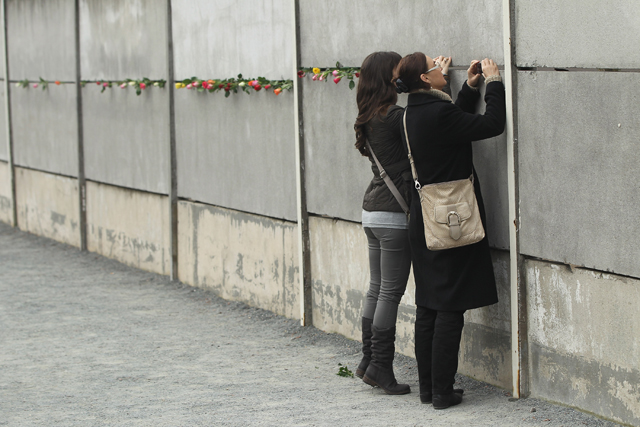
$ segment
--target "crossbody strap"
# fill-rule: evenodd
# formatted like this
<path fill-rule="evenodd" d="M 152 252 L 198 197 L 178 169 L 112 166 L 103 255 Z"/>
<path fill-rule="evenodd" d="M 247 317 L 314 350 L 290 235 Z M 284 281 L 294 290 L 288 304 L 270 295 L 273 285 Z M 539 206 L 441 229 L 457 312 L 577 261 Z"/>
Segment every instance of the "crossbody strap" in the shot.
<path fill-rule="evenodd" d="M 408 151 L 408 157 L 410 162 L 412 174 L 415 184 L 415 188 L 420 191 L 421 185 L 419 182 L 417 172 L 414 161 L 411 151 L 408 134 L 406 123 L 406 118 L 408 107 L 405 110 L 403 117 L 403 124 Z M 473 165 L 470 177 L 471 182 L 474 183 Z"/>
<path fill-rule="evenodd" d="M 418 180 L 417 171 L 415 166 L 413 157 L 411 151 L 409 140 L 406 123 L 407 109 L 406 107 L 403 117 L 403 124 L 408 151 L 408 156 L 411 168 L 412 174 L 415 184 L 415 188 L 419 190 L 421 186 Z"/>
<path fill-rule="evenodd" d="M 367 146 L 379 170 L 380 174 L 387 186 L 390 190 L 400 205 L 404 212 L 408 215 L 409 213 L 409 209 L 405 201 L 395 185 L 382 166 L 372 149 L 367 138 L 366 142 Z"/>

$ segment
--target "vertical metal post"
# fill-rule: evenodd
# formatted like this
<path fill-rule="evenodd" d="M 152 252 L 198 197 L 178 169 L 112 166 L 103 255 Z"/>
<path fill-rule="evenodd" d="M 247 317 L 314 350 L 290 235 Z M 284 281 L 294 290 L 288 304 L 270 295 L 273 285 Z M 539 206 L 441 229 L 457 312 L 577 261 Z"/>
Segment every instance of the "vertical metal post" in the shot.
<path fill-rule="evenodd" d="M 514 22 L 514 0 L 503 0 L 503 43 L 505 64 L 504 69 L 504 81 L 506 92 L 506 109 L 507 113 L 506 128 L 508 164 L 509 225 L 510 247 L 511 328 L 512 393 L 514 398 L 524 397 L 528 394 L 527 363 L 527 331 L 526 288 L 522 279 L 522 260 L 519 247 L 519 198 L 518 175 L 517 126 L 517 77 Z"/>
<path fill-rule="evenodd" d="M 174 84 L 174 63 L 173 46 L 172 23 L 172 7 L 171 0 L 167 0 L 166 9 L 167 18 L 166 25 L 167 48 L 166 52 L 167 56 L 167 77 L 166 86 L 168 93 L 169 121 L 169 139 L 168 143 L 169 167 L 169 193 L 168 197 L 169 219 L 170 245 L 170 276 L 172 280 L 178 280 L 178 215 L 177 208 L 178 204 L 177 185 L 177 165 L 176 152 L 175 119 Z"/>
<path fill-rule="evenodd" d="M 75 65 L 76 71 L 75 75 L 76 97 L 77 121 L 77 140 L 78 170 L 79 217 L 80 244 L 80 248 L 83 252 L 87 250 L 87 227 L 86 204 L 86 181 L 85 172 L 83 128 L 83 113 L 82 96 L 81 73 L 80 18 L 80 7 L 79 0 L 75 0 Z"/>
<path fill-rule="evenodd" d="M 16 188 L 15 181 L 15 171 L 13 155 L 13 145 L 11 119 L 10 86 L 8 40 L 6 9 L 6 0 L 2 0 L 0 13 L 2 14 L 3 54 L 3 63 L 5 79 L 4 81 L 5 95 L 5 113 L 6 127 L 7 149 L 8 164 L 10 185 L 10 198 L 12 210 L 11 217 L 11 225 L 17 227 L 18 223 L 17 218 Z"/>
<path fill-rule="evenodd" d="M 294 105 L 296 175 L 298 251 L 299 265 L 300 295 L 300 305 L 301 325 L 308 326 L 313 324 L 312 315 L 312 294 L 310 260 L 310 245 L 308 215 L 306 197 L 305 172 L 304 130 L 303 111 L 303 89 L 301 81 L 297 76 L 297 72 L 301 65 L 301 51 L 299 17 L 299 0 L 292 0 L 293 16 L 293 33 L 294 47 L 293 68 L 292 72 L 294 81 L 293 87 Z"/>

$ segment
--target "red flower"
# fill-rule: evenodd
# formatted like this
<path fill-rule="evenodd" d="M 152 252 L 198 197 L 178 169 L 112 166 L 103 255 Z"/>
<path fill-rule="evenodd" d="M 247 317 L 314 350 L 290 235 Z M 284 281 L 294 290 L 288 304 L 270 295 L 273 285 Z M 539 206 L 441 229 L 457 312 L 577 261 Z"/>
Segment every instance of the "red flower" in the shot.
<path fill-rule="evenodd" d="M 360 74 L 359 72 L 356 72 L 355 75 L 356 78 L 359 78 Z"/>
<path fill-rule="evenodd" d="M 257 91 L 261 90 L 262 86 L 260 84 L 256 84 L 252 87 Z"/>
<path fill-rule="evenodd" d="M 301 78 L 305 77 L 306 74 L 305 73 L 303 70 L 299 70 L 297 74 L 299 78 Z"/>

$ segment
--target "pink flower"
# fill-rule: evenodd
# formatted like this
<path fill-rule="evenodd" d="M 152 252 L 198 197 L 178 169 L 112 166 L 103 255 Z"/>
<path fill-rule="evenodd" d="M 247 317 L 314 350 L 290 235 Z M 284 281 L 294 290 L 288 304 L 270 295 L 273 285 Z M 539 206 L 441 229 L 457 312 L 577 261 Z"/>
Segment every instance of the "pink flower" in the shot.
<path fill-rule="evenodd" d="M 207 82 L 205 81 L 203 81 L 202 84 L 202 88 L 207 89 L 209 88 L 209 86 Z"/>
<path fill-rule="evenodd" d="M 339 72 L 338 70 L 334 70 L 332 73 L 334 77 L 337 77 L 339 73 Z"/>
<path fill-rule="evenodd" d="M 319 75 L 321 76 L 317 79 L 320 81 L 323 81 L 324 80 L 324 76 L 323 75 Z"/>
<path fill-rule="evenodd" d="M 337 77 L 333 79 L 334 83 L 337 84 L 339 83 L 341 79 L 340 77 Z"/>
<path fill-rule="evenodd" d="M 36 84 L 35 82 L 33 85 L 33 88 L 37 88 L 38 86 L 37 82 Z"/>
<path fill-rule="evenodd" d="M 315 81 L 318 79 L 318 75 L 316 74 L 315 73 L 312 77 L 312 80 Z"/>
<path fill-rule="evenodd" d="M 192 89 L 193 85 L 192 87 L 192 84 L 189 84 L 185 87 L 188 89 Z"/>
<path fill-rule="evenodd" d="M 104 86 L 102 87 L 107 87 L 108 86 L 108 82 L 104 82 L 102 85 Z"/>
<path fill-rule="evenodd" d="M 122 83 L 120 86 L 120 88 L 124 89 L 128 86 L 127 85 L 126 83 Z"/>
<path fill-rule="evenodd" d="M 140 83 L 140 88 L 144 90 L 146 88 L 146 84 L 144 83 Z"/>
<path fill-rule="evenodd" d="M 197 81 L 193 81 L 195 82 L 192 82 L 193 87 L 197 87 L 201 84 Z"/>

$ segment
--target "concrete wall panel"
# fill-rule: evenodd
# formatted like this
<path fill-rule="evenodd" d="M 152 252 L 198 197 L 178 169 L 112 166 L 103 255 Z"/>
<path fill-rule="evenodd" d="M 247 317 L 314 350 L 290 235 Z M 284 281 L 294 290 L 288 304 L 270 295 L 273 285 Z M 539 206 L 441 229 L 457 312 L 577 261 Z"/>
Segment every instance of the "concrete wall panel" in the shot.
<path fill-rule="evenodd" d="M 87 179 L 109 184 L 164 194 L 168 194 L 169 135 L 168 88 L 162 89 L 154 87 L 145 90 L 138 97 L 133 88 L 122 89 L 115 87 L 100 94 L 100 88 L 94 85 L 88 85 L 83 90 L 83 106 L 85 157 L 85 170 Z"/>
<path fill-rule="evenodd" d="M 10 171 L 8 163 L 0 160 L 0 221 L 11 224 L 12 220 L 12 210 L 10 178 Z"/>
<path fill-rule="evenodd" d="M 18 227 L 22 230 L 78 247 L 80 246 L 79 216 L 79 201 L 77 180 L 47 173 L 20 168 L 16 168 L 16 193 L 18 217 Z"/>
<path fill-rule="evenodd" d="M 191 202 L 180 202 L 178 214 L 179 220 L 179 261 L 178 272 L 180 280 L 195 286 L 213 289 L 217 294 L 226 299 L 242 301 L 252 306 L 266 309 L 291 318 L 300 318 L 299 272 L 297 254 L 297 241 L 296 226 L 290 223 Z"/>
<path fill-rule="evenodd" d="M 161 274 L 170 275 L 170 259 L 169 210 L 167 197 L 91 182 L 87 182 L 87 249 L 134 267 Z"/>
<path fill-rule="evenodd" d="M 499 63 L 503 63 L 502 32 L 502 12 L 501 1 L 489 0 L 478 2 L 436 0 L 429 2 L 417 0 L 394 2 L 383 0 L 358 0 L 347 2 L 327 2 L 309 1 L 301 2 L 301 15 L 300 22 L 302 49 L 302 62 L 304 66 L 334 66 L 337 60 L 347 66 L 359 66 L 367 55 L 373 51 L 392 50 L 404 55 L 420 50 L 430 56 L 445 54 L 453 56 L 454 64 L 469 64 L 472 59 L 493 58 Z M 457 32 L 455 28 L 466 29 Z"/>
<path fill-rule="evenodd" d="M 528 260 L 525 265 L 527 286 L 531 381 L 532 395 L 578 407 L 630 425 L 640 425 L 640 348 L 637 338 L 640 334 L 640 319 L 637 315 L 637 308 L 640 303 L 640 281 L 623 277 L 581 269 L 575 269 L 539 261 Z"/>
<path fill-rule="evenodd" d="M 16 165 L 32 168 L 68 176 L 77 176 L 78 171 L 77 148 L 77 123 L 76 90 L 73 85 L 52 86 L 47 90 L 11 87 L 11 105 L 14 160 Z"/>
<path fill-rule="evenodd" d="M 315 82 L 305 79 L 304 95 L 305 151 L 308 209 L 311 213 L 361 222 L 362 201 L 364 193 L 372 176 L 369 160 L 361 156 L 354 146 L 355 142 L 353 124 L 357 115 L 356 90 L 350 91 L 340 82 L 337 86 L 332 82 Z M 505 250 L 509 245 L 506 141 L 503 135 L 492 139 L 474 143 L 474 160 L 482 186 L 488 220 L 488 233 L 491 246 Z M 466 71 L 452 71 L 452 91 L 455 98 L 466 78 Z M 399 105 L 406 106 L 406 94 L 399 98 Z M 478 103 L 478 113 L 484 113 L 484 101 Z"/>
<path fill-rule="evenodd" d="M 28 79 L 37 81 L 41 77 L 48 80 L 75 81 L 75 13 L 73 0 L 7 0 L 7 21 L 10 76 L 12 80 L 19 80 Z"/>
<path fill-rule="evenodd" d="M 638 31 L 638 16 L 640 16 L 640 3 L 635 0 L 622 0 L 604 4 L 597 2 L 571 2 L 545 1 L 539 2 L 515 1 L 516 61 L 519 66 L 571 67 L 600 68 L 640 68 L 640 51 L 628 47 L 640 45 L 640 31 Z"/>
<path fill-rule="evenodd" d="M 135 79 L 146 77 L 153 79 L 166 78 L 166 2 L 155 0 L 114 0 L 110 1 L 92 0 L 80 0 L 81 51 L 82 79 L 109 79 L 114 80 L 130 78 Z"/>
<path fill-rule="evenodd" d="M 631 73 L 579 72 L 520 72 L 518 80 L 520 196 L 521 200 L 521 251 L 526 255 L 639 277 L 640 270 L 637 261 L 640 256 L 640 248 L 637 244 L 640 227 L 634 216 L 627 213 L 638 210 L 637 185 L 634 173 L 640 160 L 638 148 L 640 129 L 635 107 L 640 103 L 640 94 L 636 89 L 640 84 L 640 74 Z"/>
<path fill-rule="evenodd" d="M 8 161 L 7 127 L 6 114 L 6 109 L 5 90 L 4 81 L 0 80 L 0 161 Z"/>
<path fill-rule="evenodd" d="M 258 2 L 251 0 L 224 0 L 213 2 L 206 0 L 174 0 L 172 4 L 175 68 L 176 79 L 182 79 L 197 76 L 204 78 L 221 78 L 234 77 L 241 72 L 247 78 L 262 76 L 272 79 L 292 78 L 293 60 L 293 20 L 292 2 L 285 0 L 267 0 Z"/>
<path fill-rule="evenodd" d="M 233 209 L 289 220 L 296 220 L 295 131 L 294 127 L 292 93 L 286 92 L 276 96 L 271 92 L 261 91 L 250 95 L 238 93 L 226 98 L 220 93 L 196 93 L 183 89 L 176 92 L 176 128 L 179 196 Z"/>

